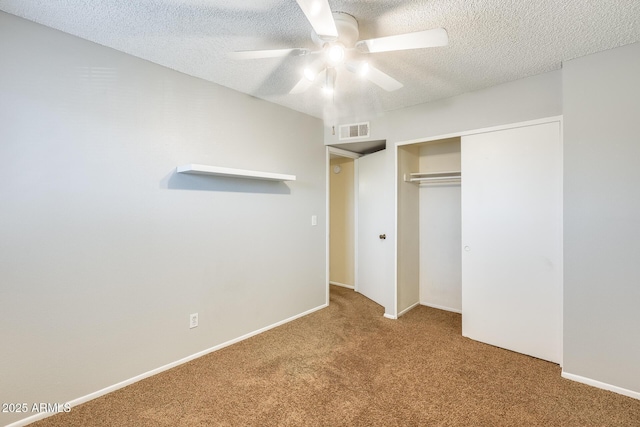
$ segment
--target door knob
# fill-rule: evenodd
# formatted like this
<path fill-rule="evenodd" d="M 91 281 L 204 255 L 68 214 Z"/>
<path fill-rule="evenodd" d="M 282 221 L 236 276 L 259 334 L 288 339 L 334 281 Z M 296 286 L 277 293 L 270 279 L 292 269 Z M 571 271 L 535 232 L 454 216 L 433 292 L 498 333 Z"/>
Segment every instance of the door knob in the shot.
<path fill-rule="evenodd" d="M 386 239 L 386 234 L 383 234 L 379 235 L 379 238 L 382 240 Z"/>

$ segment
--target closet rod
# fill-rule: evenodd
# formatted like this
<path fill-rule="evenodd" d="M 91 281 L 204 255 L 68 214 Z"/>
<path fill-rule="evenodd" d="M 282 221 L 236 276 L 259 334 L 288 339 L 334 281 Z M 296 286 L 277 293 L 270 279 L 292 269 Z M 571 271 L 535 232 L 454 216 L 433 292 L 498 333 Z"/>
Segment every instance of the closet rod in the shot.
<path fill-rule="evenodd" d="M 404 182 L 415 182 L 419 183 L 429 181 L 459 181 L 461 178 L 461 171 L 442 171 L 440 172 L 420 172 L 416 173 L 404 174 Z"/>
<path fill-rule="evenodd" d="M 407 174 L 411 177 L 427 177 L 444 176 L 448 176 L 457 177 L 461 176 L 461 171 L 441 171 L 437 172 L 419 172 Z"/>
<path fill-rule="evenodd" d="M 405 179 L 406 182 L 415 182 L 419 183 L 423 182 L 446 181 L 461 181 L 461 177 L 459 176 L 440 176 L 436 177 L 427 177 L 413 178 Z"/>
<path fill-rule="evenodd" d="M 457 179 L 459 180 L 446 180 L 432 181 L 428 181 L 414 182 L 420 186 L 436 185 L 445 184 L 461 184 L 461 180 Z"/>

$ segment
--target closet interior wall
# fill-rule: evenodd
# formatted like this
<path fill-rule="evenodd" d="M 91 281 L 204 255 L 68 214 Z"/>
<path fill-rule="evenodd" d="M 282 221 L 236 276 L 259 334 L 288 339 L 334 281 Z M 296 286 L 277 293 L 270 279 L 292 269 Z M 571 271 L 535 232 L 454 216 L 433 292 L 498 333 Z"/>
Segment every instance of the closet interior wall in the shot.
<path fill-rule="evenodd" d="M 417 184 L 405 182 L 404 176 L 417 171 L 419 167 L 419 145 L 408 145 L 398 147 L 398 178 L 397 201 L 398 205 L 397 230 L 397 313 L 400 315 L 417 304 L 419 300 L 420 267 L 419 262 L 419 188 Z"/>

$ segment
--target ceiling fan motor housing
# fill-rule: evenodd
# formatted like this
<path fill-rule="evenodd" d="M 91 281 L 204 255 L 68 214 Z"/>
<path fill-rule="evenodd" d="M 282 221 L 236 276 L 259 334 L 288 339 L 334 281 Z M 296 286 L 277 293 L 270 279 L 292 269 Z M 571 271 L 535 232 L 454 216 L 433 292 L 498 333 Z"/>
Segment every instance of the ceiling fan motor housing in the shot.
<path fill-rule="evenodd" d="M 358 40 L 359 36 L 358 22 L 352 15 L 342 12 L 333 12 L 332 14 L 334 19 L 338 34 L 337 40 L 321 38 L 313 31 L 311 35 L 312 39 L 317 46 L 322 46 L 326 43 L 335 42 L 340 42 L 347 48 L 352 48 Z"/>

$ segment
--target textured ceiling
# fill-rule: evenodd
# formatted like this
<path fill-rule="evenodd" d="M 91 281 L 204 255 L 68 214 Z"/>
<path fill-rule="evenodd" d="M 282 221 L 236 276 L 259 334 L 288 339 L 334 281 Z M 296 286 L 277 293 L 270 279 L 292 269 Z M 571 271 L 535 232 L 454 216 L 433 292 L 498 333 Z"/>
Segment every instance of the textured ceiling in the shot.
<path fill-rule="evenodd" d="M 389 93 L 345 70 L 338 71 L 335 100 L 325 99 L 317 86 L 302 94 L 290 95 L 289 91 L 300 78 L 306 57 L 292 57 L 241 61 L 229 59 L 227 53 L 232 51 L 297 47 L 316 49 L 310 37 L 311 27 L 295 0 L 0 0 L 0 10 L 28 19 L 200 78 L 220 84 L 332 122 L 337 122 L 343 117 L 364 117 L 390 110 L 444 98 L 560 68 L 562 61 L 631 43 L 640 41 L 640 0 L 430 0 L 410 1 L 388 0 L 329 0 L 332 10 L 346 12 L 357 18 L 360 28 L 360 40 L 442 27 L 448 31 L 450 42 L 447 47 L 371 54 L 371 63 L 404 84 L 403 88 Z"/>

